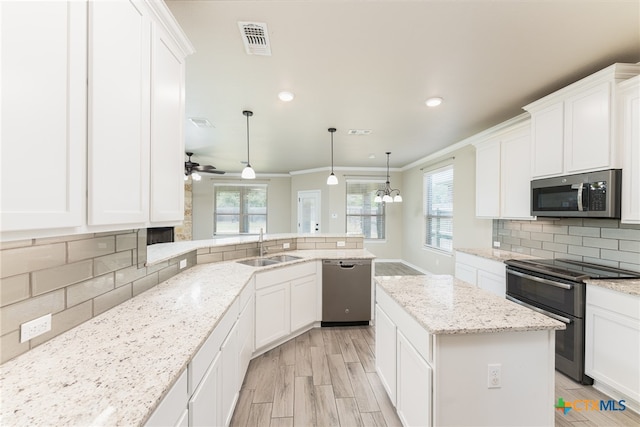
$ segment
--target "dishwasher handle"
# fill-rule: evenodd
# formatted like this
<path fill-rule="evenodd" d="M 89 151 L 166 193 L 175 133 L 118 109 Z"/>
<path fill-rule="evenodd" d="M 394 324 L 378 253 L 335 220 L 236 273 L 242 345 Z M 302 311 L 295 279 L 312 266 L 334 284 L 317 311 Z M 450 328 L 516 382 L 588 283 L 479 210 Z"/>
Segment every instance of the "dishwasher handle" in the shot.
<path fill-rule="evenodd" d="M 355 268 L 355 264 L 348 264 L 340 262 L 340 268 L 343 269 L 351 269 Z"/>

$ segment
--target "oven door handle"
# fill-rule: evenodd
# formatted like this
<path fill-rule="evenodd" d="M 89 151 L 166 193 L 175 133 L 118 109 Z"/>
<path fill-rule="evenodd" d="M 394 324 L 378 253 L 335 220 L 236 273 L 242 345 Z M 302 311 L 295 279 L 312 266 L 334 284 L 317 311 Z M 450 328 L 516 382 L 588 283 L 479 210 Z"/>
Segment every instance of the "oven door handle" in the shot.
<path fill-rule="evenodd" d="M 537 312 L 548 316 L 554 319 L 562 322 L 566 324 L 571 324 L 571 319 L 555 314 L 539 308 L 531 305 L 512 297 L 507 294 L 506 299 L 530 309 Z"/>
<path fill-rule="evenodd" d="M 574 285 L 557 282 L 531 275 L 530 275 L 513 270 L 507 270 L 507 274 L 512 274 L 535 281 L 553 286 L 569 290 L 573 289 Z"/>

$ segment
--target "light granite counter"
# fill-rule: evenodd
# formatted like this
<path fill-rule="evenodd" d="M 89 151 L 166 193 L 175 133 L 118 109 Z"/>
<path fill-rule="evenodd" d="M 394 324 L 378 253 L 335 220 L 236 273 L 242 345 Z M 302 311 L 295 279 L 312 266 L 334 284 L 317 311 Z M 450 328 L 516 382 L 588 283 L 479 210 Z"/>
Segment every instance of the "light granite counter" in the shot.
<path fill-rule="evenodd" d="M 447 275 L 426 275 L 422 276 L 403 276 L 375 277 L 375 282 L 429 332 L 433 334 L 466 334 L 547 330 L 561 330 L 566 328 L 564 324 L 549 317 L 538 313 Z"/>
<path fill-rule="evenodd" d="M 464 253 L 496 261 L 503 262 L 510 259 L 536 259 L 537 257 L 521 253 L 508 251 L 492 248 L 456 248 L 455 251 Z"/>
<path fill-rule="evenodd" d="M 260 240 L 258 235 L 243 235 L 239 236 L 217 237 L 218 238 L 155 244 L 147 247 L 147 265 L 153 265 L 187 253 L 196 250 L 206 248 L 221 246 L 226 246 L 250 243 L 256 243 Z M 266 234 L 262 237 L 264 242 L 270 242 L 278 240 L 313 238 L 335 238 L 346 239 L 363 236 L 357 236 L 342 234 L 311 234 L 289 233 L 283 233 L 279 234 Z"/>
<path fill-rule="evenodd" d="M 305 250 L 286 252 L 304 258 L 295 261 L 257 268 L 233 262 L 197 265 L 77 327 L 0 366 L 0 390 L 2 394 L 2 404 L 0 410 L 0 426 L 69 425 L 140 425 L 147 419 L 255 272 L 319 259 L 374 258 L 367 250 Z"/>
<path fill-rule="evenodd" d="M 640 296 L 640 279 L 586 279 L 585 282 L 588 286 L 589 285 L 597 286 L 632 295 Z"/>

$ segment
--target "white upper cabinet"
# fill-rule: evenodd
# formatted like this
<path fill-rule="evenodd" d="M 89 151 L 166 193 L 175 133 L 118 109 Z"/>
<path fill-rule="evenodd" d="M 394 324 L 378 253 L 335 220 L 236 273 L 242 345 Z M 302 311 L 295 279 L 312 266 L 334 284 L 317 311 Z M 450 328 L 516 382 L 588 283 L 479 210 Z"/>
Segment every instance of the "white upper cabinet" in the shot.
<path fill-rule="evenodd" d="M 185 113 L 184 109 L 185 89 L 185 54 L 181 51 L 165 29 L 159 26 L 154 26 L 152 42 L 151 83 L 151 193 L 150 202 L 151 206 L 150 217 L 151 222 L 182 221 L 184 217 L 184 125 Z"/>
<path fill-rule="evenodd" d="M 135 0 L 109 1 L 1 2 L 2 38 L 2 240 L 9 240 L 114 230 L 160 224 L 177 224 L 183 219 L 184 101 L 185 58 L 194 49 L 163 2 Z"/>
<path fill-rule="evenodd" d="M 476 216 L 486 218 L 508 218 L 531 219 L 530 212 L 530 161 L 529 157 L 530 149 L 530 125 L 527 115 L 522 115 L 486 131 L 478 136 L 478 141 L 473 143 L 476 148 Z"/>
<path fill-rule="evenodd" d="M 89 2 L 89 49 L 88 182 L 88 225 L 123 224 L 144 224 L 148 217 L 149 157 L 150 89 L 151 27 L 149 15 L 143 4 L 132 1 Z"/>
<path fill-rule="evenodd" d="M 615 64 L 524 107 L 531 115 L 532 146 L 531 146 L 532 178 L 538 178 L 620 167 L 620 147 L 615 117 L 616 84 L 640 73 L 640 65 L 632 64 Z"/>
<path fill-rule="evenodd" d="M 34 2 L 0 2 L 1 30 L 1 89 L 1 231 L 71 227 L 84 224 L 85 207 L 86 115 L 87 3 L 78 1 Z"/>
<path fill-rule="evenodd" d="M 640 224 L 640 75 L 619 84 L 619 111 L 620 137 L 622 142 L 623 158 L 622 191 L 621 222 L 626 223 Z"/>

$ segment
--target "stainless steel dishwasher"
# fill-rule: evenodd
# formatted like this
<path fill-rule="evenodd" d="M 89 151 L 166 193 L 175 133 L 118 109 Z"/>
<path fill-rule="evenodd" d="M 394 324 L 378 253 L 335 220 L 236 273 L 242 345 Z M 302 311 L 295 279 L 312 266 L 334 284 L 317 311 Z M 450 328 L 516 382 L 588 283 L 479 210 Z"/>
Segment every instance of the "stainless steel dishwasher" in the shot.
<path fill-rule="evenodd" d="M 323 260 L 322 269 L 322 326 L 368 325 L 371 318 L 371 294 L 372 278 L 371 259 L 346 259 L 344 260 Z"/>

